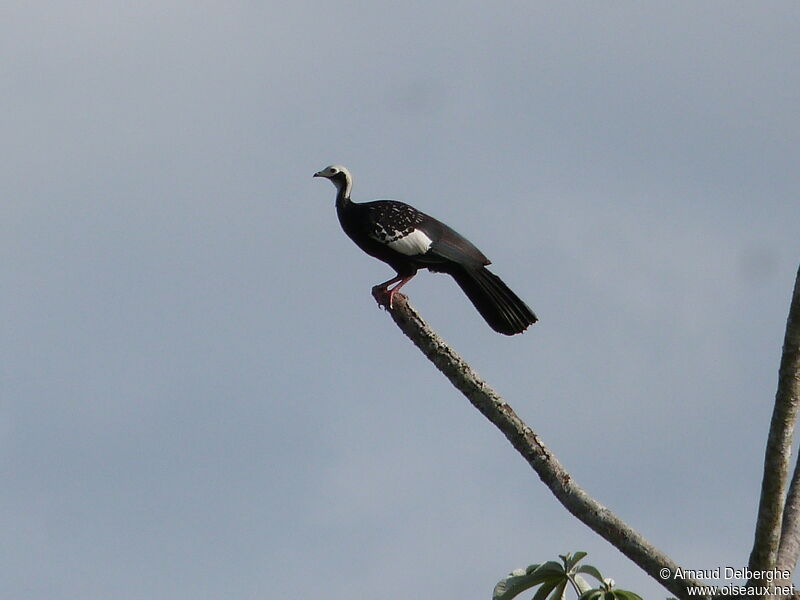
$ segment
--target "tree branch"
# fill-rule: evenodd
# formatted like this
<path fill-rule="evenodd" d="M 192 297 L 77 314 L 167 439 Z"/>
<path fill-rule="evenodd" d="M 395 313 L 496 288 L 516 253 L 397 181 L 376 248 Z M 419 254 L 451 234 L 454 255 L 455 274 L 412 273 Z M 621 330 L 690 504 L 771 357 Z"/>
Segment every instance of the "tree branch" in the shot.
<path fill-rule="evenodd" d="M 797 463 L 790 485 L 783 517 L 780 543 L 777 556 L 776 569 L 794 571 L 800 552 L 800 484 L 798 480 L 800 476 L 800 463 Z"/>
<path fill-rule="evenodd" d="M 787 412 L 791 411 L 793 420 L 790 428 L 794 429 L 794 420 L 797 416 L 797 407 L 800 400 L 800 268 L 797 275 L 788 317 L 779 372 L 778 387 L 776 394 L 776 413 L 779 405 L 790 407 Z M 800 463 L 796 463 L 794 472 L 783 512 L 783 518 L 776 563 L 777 568 L 783 570 L 787 569 L 793 571 L 800 555 Z M 791 431 L 786 452 L 788 461 L 791 448 Z M 769 472 L 765 459 L 765 480 Z"/>
<path fill-rule="evenodd" d="M 793 564 L 797 562 L 797 550 L 791 550 L 797 543 L 797 500 L 795 490 L 791 490 L 790 503 L 787 507 L 788 527 L 784 536 L 781 532 L 784 509 L 784 493 L 788 472 L 793 434 L 798 412 L 798 391 L 800 387 L 800 268 L 795 284 L 788 318 L 780 367 L 778 385 L 765 455 L 761 494 L 753 546 L 749 561 L 749 568 L 755 572 L 775 568 L 778 561 L 779 548 L 783 545 L 783 561 L 789 561 L 794 555 Z"/>
<path fill-rule="evenodd" d="M 566 509 L 614 546 L 677 597 L 688 598 L 688 588 L 702 584 L 692 579 L 674 577 L 679 566 L 652 545 L 607 508 L 597 502 L 580 487 L 536 434 L 518 417 L 510 406 L 457 354 L 429 327 L 409 304 L 405 296 L 396 293 L 393 301 L 394 307 L 389 310 L 391 317 L 403 332 L 473 405 L 506 436 L 512 445 L 523 457 Z M 671 575 L 665 579 L 660 574 L 661 569 L 668 569 Z"/>

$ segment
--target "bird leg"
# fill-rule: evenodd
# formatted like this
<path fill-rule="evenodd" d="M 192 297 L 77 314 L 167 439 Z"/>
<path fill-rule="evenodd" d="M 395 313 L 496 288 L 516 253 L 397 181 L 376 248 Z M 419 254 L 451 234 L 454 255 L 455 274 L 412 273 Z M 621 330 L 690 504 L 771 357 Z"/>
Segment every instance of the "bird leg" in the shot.
<path fill-rule="evenodd" d="M 400 288 L 413 278 L 416 273 L 406 276 L 399 275 L 383 283 L 377 285 L 372 288 L 372 294 L 379 305 L 389 309 L 393 308 L 393 298 Z M 389 286 L 397 282 L 397 285 L 390 290 Z"/>

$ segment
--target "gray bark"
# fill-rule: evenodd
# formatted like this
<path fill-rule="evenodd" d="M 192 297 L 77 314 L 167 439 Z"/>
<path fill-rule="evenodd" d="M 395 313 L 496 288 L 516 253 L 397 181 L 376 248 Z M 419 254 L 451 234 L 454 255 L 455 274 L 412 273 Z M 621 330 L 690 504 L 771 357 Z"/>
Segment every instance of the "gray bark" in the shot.
<path fill-rule="evenodd" d="M 800 270 L 799 268 L 790 308 L 783 348 L 776 399 L 776 404 L 793 406 L 796 414 L 800 393 Z M 777 557 L 777 569 L 794 571 L 800 554 L 800 463 L 796 463 L 784 510 L 780 542 Z"/>
<path fill-rule="evenodd" d="M 778 380 L 778 386 L 765 455 L 762 486 L 753 547 L 750 555 L 749 568 L 755 572 L 775 568 L 779 561 L 784 564 L 791 564 L 793 568 L 797 561 L 798 543 L 797 485 L 793 485 L 786 504 L 784 495 L 790 462 L 792 440 L 798 412 L 798 391 L 800 387 L 800 270 L 798 270 L 788 317 Z M 783 526 L 784 510 L 787 521 Z M 800 477 L 796 471 L 793 479 Z M 779 551 L 782 547 L 781 556 L 779 560 Z"/>
<path fill-rule="evenodd" d="M 399 327 L 423 353 L 478 410 L 501 431 L 566 509 L 609 542 L 671 592 L 681 599 L 688 598 L 688 588 L 700 585 L 696 580 L 675 577 L 678 565 L 651 544 L 610 510 L 596 501 L 578 485 L 536 433 L 521 420 L 507 403 L 457 354 L 428 326 L 408 303 L 405 296 L 396 293 L 390 315 Z M 668 569 L 671 575 L 665 579 L 661 576 L 661 569 Z"/>

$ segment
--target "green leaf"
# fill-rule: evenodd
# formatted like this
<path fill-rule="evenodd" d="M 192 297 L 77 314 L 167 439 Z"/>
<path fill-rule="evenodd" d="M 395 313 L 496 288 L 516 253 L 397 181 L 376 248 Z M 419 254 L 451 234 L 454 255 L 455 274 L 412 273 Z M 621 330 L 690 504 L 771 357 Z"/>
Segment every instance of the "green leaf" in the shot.
<path fill-rule="evenodd" d="M 560 583 L 556 588 L 552 594 L 550 600 L 566 600 L 566 589 L 568 582 L 566 579 Z"/>
<path fill-rule="evenodd" d="M 596 588 L 583 593 L 578 600 L 643 600 L 639 595 L 627 590 L 615 589 L 606 590 L 602 588 Z"/>
<path fill-rule="evenodd" d="M 566 600 L 568 586 L 572 583 L 579 595 L 579 600 L 644 600 L 637 594 L 627 590 L 615 589 L 613 580 L 604 578 L 598 569 L 591 565 L 583 565 L 576 568 L 577 563 L 588 555 L 585 551 L 559 555 L 562 565 L 555 561 L 529 565 L 526 569 L 517 569 L 496 584 L 493 593 L 493 600 L 510 600 L 522 592 L 536 586 L 540 586 L 532 600 Z M 581 574 L 589 575 L 600 583 L 599 587 L 593 589 Z"/>
<path fill-rule="evenodd" d="M 543 583 L 539 589 L 534 596 L 532 600 L 545 600 L 552 590 L 558 586 L 560 582 L 554 581 L 548 581 Z"/>
<path fill-rule="evenodd" d="M 554 561 L 548 561 L 540 565 L 536 570 L 536 572 L 544 574 L 553 575 L 557 574 L 563 576 L 566 574 L 562 565 Z"/>
<path fill-rule="evenodd" d="M 597 568 L 591 565 L 583 565 L 577 569 L 577 573 L 581 573 L 589 575 L 593 577 L 598 580 L 601 584 L 604 582 L 604 578 Z"/>
<path fill-rule="evenodd" d="M 615 598 L 621 600 L 643 600 L 639 595 L 631 591 L 619 589 L 616 589 L 611 591 L 613 592 Z"/>
<path fill-rule="evenodd" d="M 572 554 L 568 554 L 565 559 L 566 566 L 568 571 L 573 569 L 576 564 L 586 556 L 589 554 L 583 551 L 579 551 Z"/>
<path fill-rule="evenodd" d="M 544 580 L 535 573 L 540 566 L 539 564 L 529 565 L 526 569 L 518 569 L 509 574 L 507 577 L 499 581 L 495 587 L 492 596 L 493 600 L 509 600 L 524 591 L 536 585 L 539 585 Z"/>
<path fill-rule="evenodd" d="M 593 588 L 584 578 L 577 574 L 575 574 L 572 578 L 576 585 L 579 591 L 579 594 L 581 594 Z"/>
<path fill-rule="evenodd" d="M 532 575 L 537 578 L 538 578 L 539 582 L 553 582 L 557 583 L 567 580 L 567 574 L 555 563 L 549 565 L 546 563 L 540 566 Z"/>
<path fill-rule="evenodd" d="M 525 570 L 526 574 L 530 574 L 532 573 L 541 566 L 538 562 L 535 564 L 529 565 Z"/>
<path fill-rule="evenodd" d="M 612 588 L 607 590 L 604 586 L 586 591 L 577 600 L 644 600 L 640 595 L 628 590 L 623 590 Z"/>

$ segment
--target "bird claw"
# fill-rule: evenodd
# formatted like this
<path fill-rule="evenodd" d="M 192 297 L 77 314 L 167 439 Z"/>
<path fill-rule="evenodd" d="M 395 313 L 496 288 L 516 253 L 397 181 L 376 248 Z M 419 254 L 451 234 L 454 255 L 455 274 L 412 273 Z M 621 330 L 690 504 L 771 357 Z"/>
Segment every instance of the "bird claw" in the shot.
<path fill-rule="evenodd" d="M 393 299 L 395 294 L 399 295 L 399 289 L 409 281 L 413 276 L 413 274 L 405 276 L 398 276 L 386 282 L 377 285 L 372 288 L 372 295 L 380 306 L 389 310 L 393 309 Z M 390 289 L 389 286 L 393 284 L 397 284 Z"/>
<path fill-rule="evenodd" d="M 372 295 L 380 307 L 388 309 L 392 309 L 392 295 L 387 288 L 380 286 L 374 286 L 372 289 Z"/>

